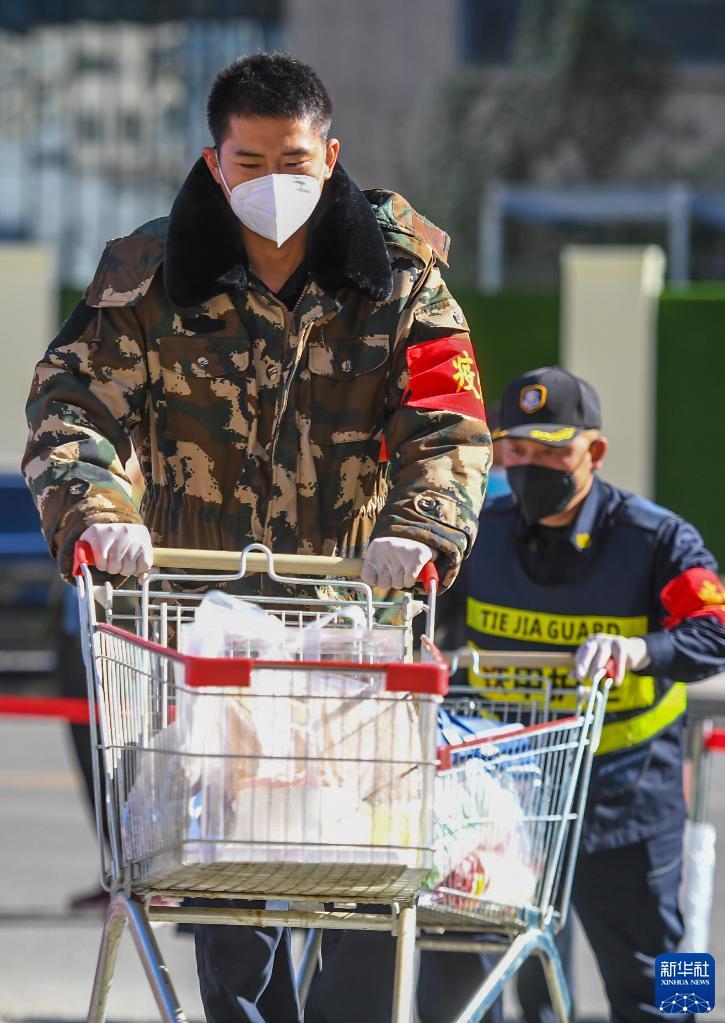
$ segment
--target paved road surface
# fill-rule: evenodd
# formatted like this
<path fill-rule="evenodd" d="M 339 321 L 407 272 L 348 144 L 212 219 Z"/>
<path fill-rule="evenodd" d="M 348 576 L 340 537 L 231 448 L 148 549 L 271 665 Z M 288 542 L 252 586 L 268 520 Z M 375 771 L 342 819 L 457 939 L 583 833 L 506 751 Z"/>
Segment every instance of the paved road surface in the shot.
<path fill-rule="evenodd" d="M 59 723 L 0 719 L 0 1023 L 52 1023 L 85 1019 L 101 928 L 99 917 L 70 915 L 64 909 L 70 895 L 94 885 L 96 863 L 93 832 L 74 765 L 66 747 L 64 727 Z M 109 1005 L 109 1021 L 156 1021 L 157 1013 L 128 936 L 123 943 Z M 191 1020 L 203 1020 L 196 979 L 191 938 L 178 935 L 166 925 L 156 931 L 184 1008 Z M 583 938 L 577 942 L 578 1003 L 580 1020 L 606 1020 L 605 1003 L 596 971 Z M 721 968 L 718 1009 L 709 1019 L 725 1023 L 725 844 L 723 840 L 717 879 L 717 901 L 713 915 L 713 953 Z M 721 836 L 725 836 L 725 755 L 716 766 L 712 784 L 711 813 Z M 515 1017 L 510 1003 L 508 1017 Z"/>

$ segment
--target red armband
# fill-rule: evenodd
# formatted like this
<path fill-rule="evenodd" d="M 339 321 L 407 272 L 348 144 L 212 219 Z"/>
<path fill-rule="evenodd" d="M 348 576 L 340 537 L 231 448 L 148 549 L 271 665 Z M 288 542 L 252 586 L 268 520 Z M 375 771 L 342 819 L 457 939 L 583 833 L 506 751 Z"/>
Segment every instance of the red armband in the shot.
<path fill-rule="evenodd" d="M 718 619 L 721 623 L 725 624 L 725 589 L 719 577 L 711 570 L 700 567 L 686 570 L 666 585 L 661 592 L 660 597 L 668 615 L 663 622 L 665 629 L 671 629 L 688 619 L 709 615 Z"/>
<path fill-rule="evenodd" d="M 408 388 L 403 400 L 404 405 L 438 411 L 448 411 L 485 420 L 485 411 L 480 379 L 470 339 L 465 335 L 442 338 L 411 345 L 406 353 L 410 377 Z"/>

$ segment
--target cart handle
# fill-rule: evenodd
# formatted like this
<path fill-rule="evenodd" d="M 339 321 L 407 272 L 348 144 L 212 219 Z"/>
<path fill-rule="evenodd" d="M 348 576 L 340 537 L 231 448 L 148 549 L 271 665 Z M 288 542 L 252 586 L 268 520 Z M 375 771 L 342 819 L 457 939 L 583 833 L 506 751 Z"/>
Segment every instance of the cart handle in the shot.
<path fill-rule="evenodd" d="M 272 554 L 273 569 L 280 575 L 298 575 L 337 579 L 359 579 L 362 571 L 363 560 L 331 556 Z M 201 571 L 239 571 L 243 551 L 217 551 L 177 548 L 153 548 L 153 568 L 176 569 L 187 569 Z M 92 569 L 95 564 L 92 548 L 88 541 L 79 541 L 75 544 L 73 575 L 80 576 L 83 564 Z M 438 587 L 439 577 L 434 561 L 429 561 L 420 571 L 417 581 L 428 594 L 433 583 Z M 266 572 L 270 564 L 266 554 L 250 552 L 245 555 L 245 566 L 248 573 Z"/>
<path fill-rule="evenodd" d="M 73 577 L 79 577 L 82 573 L 83 566 L 90 568 L 94 567 L 95 562 L 91 546 L 87 541 L 78 540 L 75 544 L 74 549 L 74 557 L 72 571 Z"/>
<path fill-rule="evenodd" d="M 575 664 L 574 655 L 568 652 L 563 653 L 542 651 L 502 650 L 490 650 L 468 646 L 445 652 L 445 656 L 451 667 L 452 674 L 459 668 L 472 668 L 475 673 L 483 676 L 490 670 L 510 668 L 531 669 L 554 668 L 573 669 Z"/>

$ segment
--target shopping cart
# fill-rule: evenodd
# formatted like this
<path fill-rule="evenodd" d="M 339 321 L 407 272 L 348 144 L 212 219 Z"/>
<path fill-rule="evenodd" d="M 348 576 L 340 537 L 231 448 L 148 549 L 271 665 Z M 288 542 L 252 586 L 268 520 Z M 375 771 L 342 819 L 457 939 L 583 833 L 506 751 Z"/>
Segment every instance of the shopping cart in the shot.
<path fill-rule="evenodd" d="M 472 686 L 451 688 L 445 706 L 468 723 L 487 725 L 482 735 L 439 747 L 435 798 L 434 869 L 418 899 L 418 923 L 424 928 L 418 947 L 441 951 L 500 953 L 501 957 L 482 986 L 456 1018 L 455 1023 L 474 1023 L 482 1018 L 529 956 L 536 954 L 542 961 L 557 1021 L 565 1023 L 571 1019 L 571 1001 L 553 936 L 565 924 L 593 754 L 599 740 L 610 681 L 602 671 L 589 687 L 576 686 L 571 677 L 573 658 L 569 654 L 467 651 L 454 656 L 452 668 L 464 663 L 470 666 Z"/>
<path fill-rule="evenodd" d="M 76 570 L 94 746 L 96 818 L 103 885 L 112 894 L 103 932 L 88 1019 L 103 1021 L 119 943 L 128 924 L 163 1020 L 179 1023 L 185 1019 L 150 926 L 151 919 L 265 926 L 386 930 L 397 936 L 394 1020 L 407 1023 L 411 1013 L 415 952 L 417 891 L 431 868 L 437 708 L 448 685 L 448 665 L 427 639 L 420 663 L 409 662 L 413 614 L 425 606 L 427 635 L 432 635 L 437 577 L 431 565 L 424 572 L 428 594 L 424 606 L 407 593 L 400 601 L 375 601 L 370 587 L 359 581 L 360 563 L 337 558 L 275 557 L 262 545 L 251 545 L 239 554 L 155 551 L 155 568 L 132 590 L 93 585 L 88 545 L 77 545 Z M 260 571 L 283 590 L 276 595 L 245 598 L 281 625 L 325 647 L 323 660 L 310 660 L 303 643 L 295 659 L 259 660 L 250 647 L 221 658 L 191 657 L 174 648 L 207 588 L 229 587 Z M 153 897 L 239 900 L 240 908 L 151 905 Z M 390 906 L 390 912 L 355 912 L 355 904 Z M 260 897 L 288 909 L 258 909 Z M 104 850 L 102 821 L 105 814 L 111 850 Z M 350 628 L 353 610 L 364 627 Z M 315 961 L 309 956 L 305 987 Z"/>
<path fill-rule="evenodd" d="M 102 883 L 110 894 L 88 1019 L 103 1021 L 119 943 L 128 924 L 163 1020 L 185 1020 L 150 925 L 154 921 L 390 931 L 397 940 L 392 1021 L 408 1023 L 412 1013 L 416 936 L 424 949 L 504 951 L 503 958 L 459 1020 L 478 1020 L 529 953 L 543 955 L 559 1019 L 568 1020 L 568 996 L 552 937 L 565 917 L 590 762 L 606 697 L 599 685 L 559 693 L 547 671 L 570 660 L 539 655 L 520 678 L 510 672 L 522 655 L 489 655 L 477 675 L 484 688 L 450 694 L 449 708 L 488 727 L 484 735 L 437 749 L 437 716 L 448 687 L 449 667 L 432 643 L 437 582 L 430 572 L 425 605 L 408 595 L 397 601 L 375 601 L 371 589 L 359 581 L 359 561 L 278 557 L 256 544 L 237 555 L 157 550 L 154 569 L 132 590 L 93 585 L 88 549 L 79 544 L 76 568 L 93 742 L 98 750 L 94 788 Z M 323 653 L 312 659 L 304 643 L 289 658 L 259 659 L 251 647 L 217 659 L 180 653 L 178 641 L 207 588 L 232 586 L 260 571 L 286 591 L 248 599 L 278 624 L 316 642 Z M 490 855 L 512 856 L 514 847 L 529 888 L 502 894 Z M 412 616 L 424 606 L 427 618 L 420 661 L 410 661 Z M 445 841 L 456 800 L 472 809 L 457 846 Z M 314 937 L 301 966 L 300 987 L 304 996 L 316 964 Z M 478 856 L 480 870 L 474 885 L 457 869 L 461 858 Z M 168 900 L 204 897 L 205 907 L 158 904 L 155 895 Z M 516 816 L 502 835 L 501 799 Z M 101 830 L 104 815 L 111 845 L 106 854 Z M 352 608 L 365 627 L 350 629 Z M 256 908 L 261 900 L 288 908 Z M 237 909 L 213 903 L 234 898 Z M 372 903 L 388 911 L 357 910 Z"/>

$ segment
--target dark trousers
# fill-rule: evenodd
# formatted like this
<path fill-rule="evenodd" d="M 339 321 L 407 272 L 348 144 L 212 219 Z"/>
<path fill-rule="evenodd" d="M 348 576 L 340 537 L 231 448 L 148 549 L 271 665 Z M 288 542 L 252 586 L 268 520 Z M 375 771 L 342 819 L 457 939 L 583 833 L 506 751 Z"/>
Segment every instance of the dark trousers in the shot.
<path fill-rule="evenodd" d="M 446 1023 L 457 1016 L 481 986 L 497 961 L 497 956 L 490 954 L 481 954 L 422 951 L 417 999 L 420 1023 Z M 503 1023 L 503 1003 L 500 997 L 485 1015 L 483 1023 Z"/>
<path fill-rule="evenodd" d="M 291 934 L 288 928 L 260 928 L 229 925 L 194 925 L 197 967 L 203 1004 L 208 1023 L 301 1023 L 291 951 Z M 238 903 L 216 900 L 211 905 L 261 907 L 262 903 Z M 194 900 L 193 905 L 200 906 L 205 904 L 202 900 Z"/>
<path fill-rule="evenodd" d="M 197 966 L 204 1008 L 208 1023 L 299 1023 L 300 1017 L 291 958 L 288 929 L 206 925 L 195 925 Z M 395 942 L 386 932 L 324 931 L 322 952 L 323 968 L 313 981 L 305 1010 L 305 1023 L 389 1023 L 393 997 Z M 464 1006 L 491 969 L 495 958 L 468 954 L 424 952 L 421 957 L 421 969 L 418 987 L 418 1006 L 421 1023 L 446 1023 Z M 502 1012 L 499 1002 L 486 1016 L 486 1023 L 502 1023 Z"/>
<path fill-rule="evenodd" d="M 394 981 L 395 942 L 389 933 L 356 931 L 328 932 L 323 935 L 323 969 L 313 982 L 305 1011 L 305 1023 L 390 1023 Z M 446 1023 L 456 1017 L 486 978 L 495 961 L 495 956 L 424 951 L 421 956 L 417 993 L 418 1013 L 421 1023 Z M 502 1007 L 499 1000 L 486 1016 L 484 1023 L 503 1023 Z"/>
<path fill-rule="evenodd" d="M 575 873 L 572 900 L 598 963 L 610 1005 L 612 1023 L 644 1023 L 664 1019 L 654 1006 L 654 960 L 659 953 L 676 951 L 683 934 L 683 924 L 678 902 L 682 862 L 682 830 L 678 829 L 632 845 L 579 856 Z M 554 1018 L 539 961 L 531 958 L 519 974 L 517 988 L 526 1023 L 550 1023 Z M 668 1020 L 692 1020 L 693 1016 L 667 1015 Z"/>

